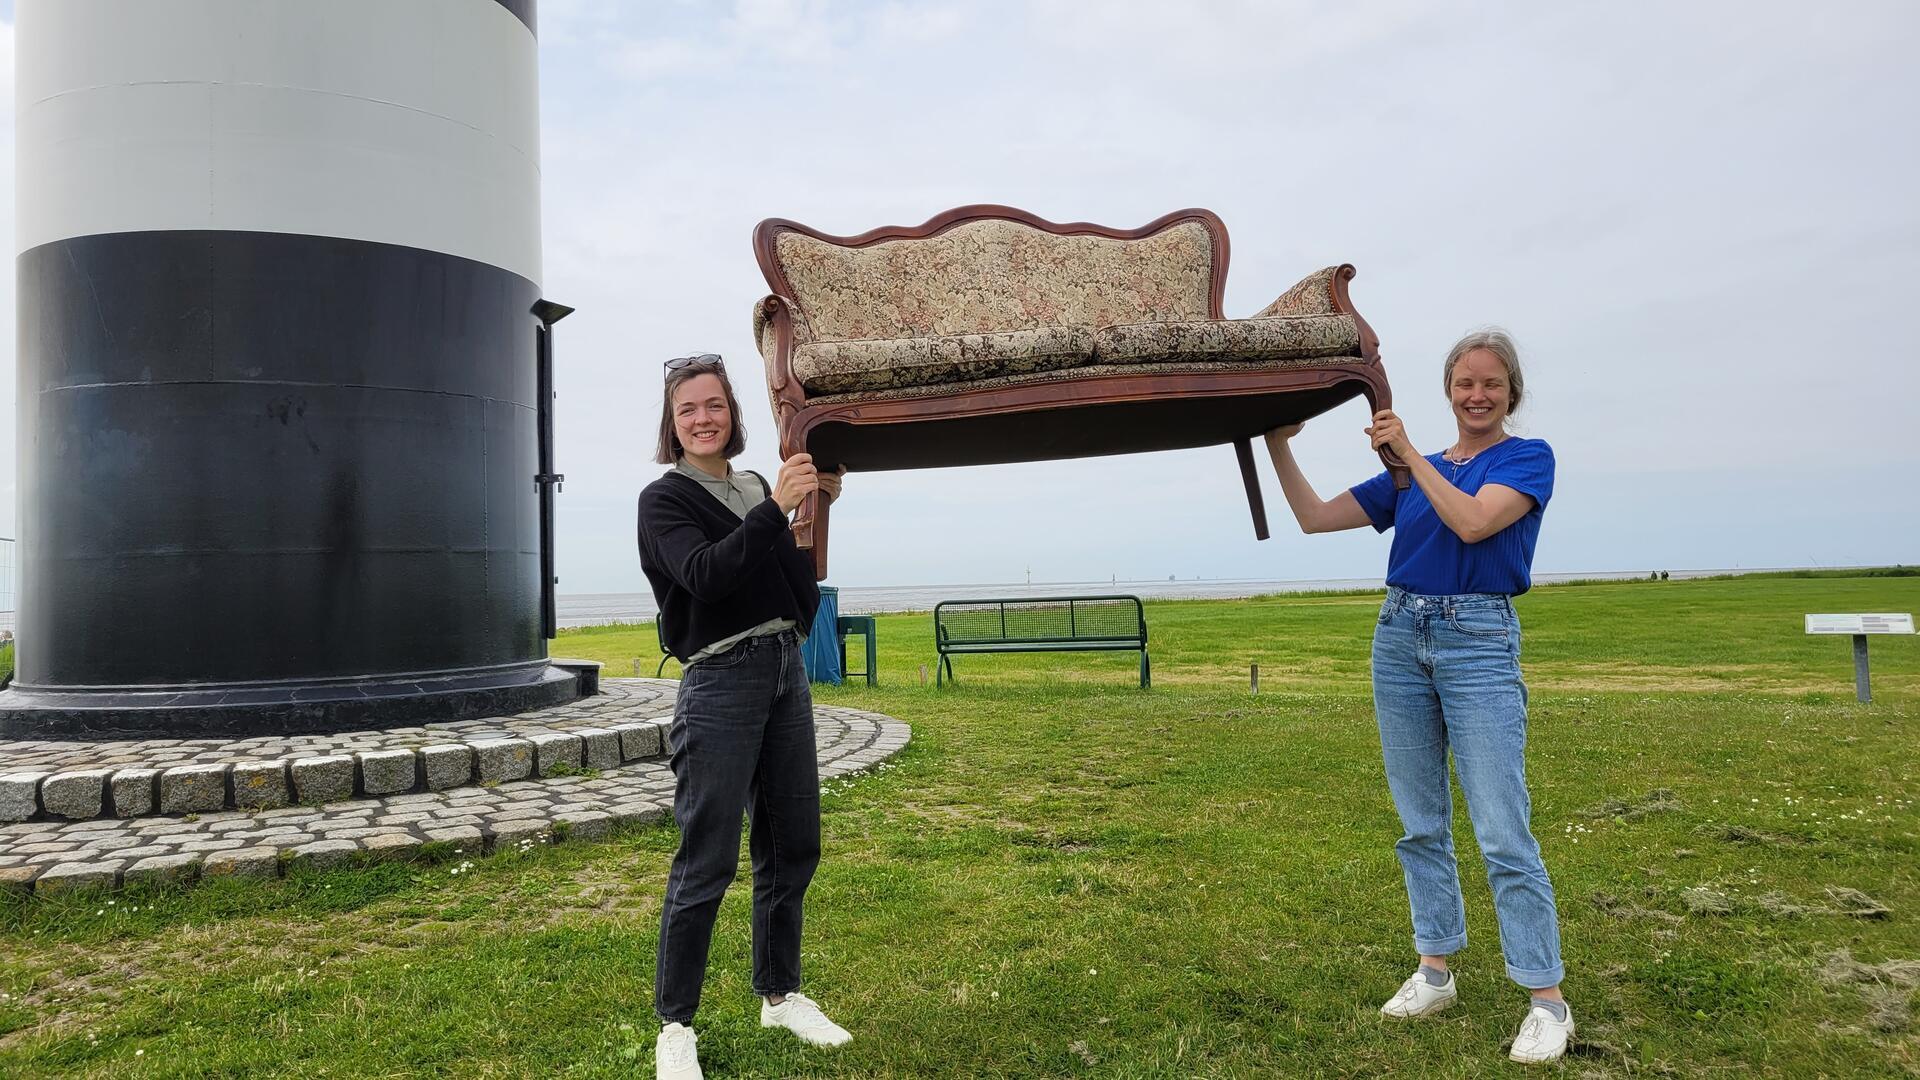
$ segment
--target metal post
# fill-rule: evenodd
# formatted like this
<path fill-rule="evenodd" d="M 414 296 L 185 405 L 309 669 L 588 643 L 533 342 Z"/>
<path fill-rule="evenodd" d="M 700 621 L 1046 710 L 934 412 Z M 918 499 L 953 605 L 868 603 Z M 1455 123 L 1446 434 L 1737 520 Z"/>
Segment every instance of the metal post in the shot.
<path fill-rule="evenodd" d="M 552 325 L 572 312 L 573 308 L 543 299 L 533 305 L 532 312 L 541 324 L 536 330 L 537 471 L 534 479 L 539 501 L 542 636 L 550 640 L 557 636 L 556 590 L 553 493 L 564 477 L 553 470 L 553 412 Z"/>
<path fill-rule="evenodd" d="M 1852 636 L 1856 683 L 1856 694 L 1859 702 L 1871 703 L 1868 657 L 1868 643 L 1866 634 L 1856 634 Z"/>

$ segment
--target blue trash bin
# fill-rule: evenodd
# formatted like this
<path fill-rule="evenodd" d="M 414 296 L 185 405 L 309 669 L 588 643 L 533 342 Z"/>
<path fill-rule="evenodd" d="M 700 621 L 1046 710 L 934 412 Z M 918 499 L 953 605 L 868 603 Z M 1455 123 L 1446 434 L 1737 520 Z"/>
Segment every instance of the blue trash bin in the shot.
<path fill-rule="evenodd" d="M 840 685 L 843 680 L 839 651 L 837 587 L 820 586 L 821 602 L 802 649 L 804 666 L 811 682 Z"/>

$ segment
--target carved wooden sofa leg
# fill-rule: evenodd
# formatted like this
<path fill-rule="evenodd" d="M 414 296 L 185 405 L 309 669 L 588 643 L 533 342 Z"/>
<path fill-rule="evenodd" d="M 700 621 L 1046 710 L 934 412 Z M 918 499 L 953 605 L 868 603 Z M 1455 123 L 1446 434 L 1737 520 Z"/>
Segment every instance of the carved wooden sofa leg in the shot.
<path fill-rule="evenodd" d="M 827 572 L 827 538 L 830 503 L 817 492 L 804 498 L 790 527 L 798 548 L 811 551 L 817 581 L 825 580 Z M 788 418 L 781 426 L 781 462 L 805 450 L 814 423 L 803 419 Z"/>
<path fill-rule="evenodd" d="M 829 522 L 831 501 L 818 492 L 807 497 L 806 502 L 813 510 L 811 551 L 816 581 L 825 581 L 828 571 L 828 556 Z"/>
<path fill-rule="evenodd" d="M 1258 470 L 1250 439 L 1244 438 L 1235 440 L 1234 446 L 1253 519 L 1256 539 L 1262 541 L 1269 539 L 1270 534 L 1261 489 Z"/>
<path fill-rule="evenodd" d="M 816 493 L 804 498 L 790 527 L 799 548 L 811 552 L 817 581 L 825 580 L 827 569 L 827 543 L 829 502 Z"/>

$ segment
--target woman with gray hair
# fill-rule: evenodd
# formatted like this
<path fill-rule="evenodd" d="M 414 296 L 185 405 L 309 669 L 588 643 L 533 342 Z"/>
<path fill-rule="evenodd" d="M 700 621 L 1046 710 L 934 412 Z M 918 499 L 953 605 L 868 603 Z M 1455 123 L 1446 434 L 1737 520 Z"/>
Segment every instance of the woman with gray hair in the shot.
<path fill-rule="evenodd" d="M 1431 1015 L 1456 1002 L 1455 978 L 1447 959 L 1467 944 L 1464 907 L 1452 841 L 1448 754 L 1452 756 L 1492 887 L 1507 975 L 1530 993 L 1529 1007 L 1510 1050 L 1511 1059 L 1532 1064 L 1562 1057 L 1575 1025 L 1560 988 L 1563 976 L 1554 892 L 1530 827 L 1530 801 L 1524 770 L 1527 692 L 1519 667 L 1520 631 L 1511 598 L 1527 591 L 1536 539 L 1553 486 L 1554 456 L 1546 441 L 1511 436 L 1507 421 L 1524 399 L 1524 380 L 1516 347 L 1506 332 L 1491 328 L 1464 336 L 1447 354 L 1442 377 L 1458 429 L 1455 443 L 1439 453 L 1421 456 L 1392 410 L 1379 411 L 1366 431 L 1375 450 L 1390 449 L 1409 466 L 1414 483 L 1399 491 L 1385 471 L 1327 501 L 1317 497 L 1289 448 L 1299 424 L 1270 431 L 1267 444 L 1287 500 L 1305 533 L 1361 528 L 1393 529 L 1386 593 L 1371 646 L 1374 702 L 1388 784 L 1405 832 L 1396 845 L 1409 898 L 1418 969 L 1380 1009 L 1386 1018 L 1407 1019 Z"/>

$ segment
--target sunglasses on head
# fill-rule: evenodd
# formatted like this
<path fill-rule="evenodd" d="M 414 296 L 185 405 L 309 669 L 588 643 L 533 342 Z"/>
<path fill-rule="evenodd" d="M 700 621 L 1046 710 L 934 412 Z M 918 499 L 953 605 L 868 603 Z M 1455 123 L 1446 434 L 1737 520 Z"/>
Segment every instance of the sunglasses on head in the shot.
<path fill-rule="evenodd" d="M 722 357 L 718 354 L 708 353 L 670 359 L 664 362 L 664 369 L 670 372 L 695 367 L 711 367 L 717 369 L 723 369 Z"/>

